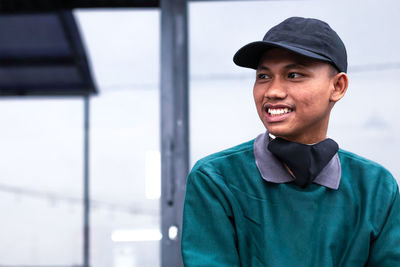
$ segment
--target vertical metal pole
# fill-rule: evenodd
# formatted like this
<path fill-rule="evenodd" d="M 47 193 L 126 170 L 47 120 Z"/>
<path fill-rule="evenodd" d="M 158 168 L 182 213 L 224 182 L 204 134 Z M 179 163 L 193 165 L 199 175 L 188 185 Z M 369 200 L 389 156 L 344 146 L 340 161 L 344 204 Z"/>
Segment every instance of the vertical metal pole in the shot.
<path fill-rule="evenodd" d="M 89 259 L 90 261 L 90 248 L 89 244 L 90 234 L 90 224 L 89 217 L 90 209 L 89 186 L 89 96 L 85 96 L 84 99 L 84 179 L 83 202 L 83 220 L 84 218 L 83 227 L 83 267 L 90 267 Z"/>
<path fill-rule="evenodd" d="M 161 111 L 161 152 L 162 168 L 161 227 L 163 237 L 161 244 L 161 267 L 178 267 L 183 266 L 180 249 L 181 230 L 183 205 L 185 190 L 185 185 L 189 167 L 189 148 L 188 105 L 188 77 L 187 4 L 186 0 L 160 0 L 161 8 L 161 93 L 160 99 Z"/>

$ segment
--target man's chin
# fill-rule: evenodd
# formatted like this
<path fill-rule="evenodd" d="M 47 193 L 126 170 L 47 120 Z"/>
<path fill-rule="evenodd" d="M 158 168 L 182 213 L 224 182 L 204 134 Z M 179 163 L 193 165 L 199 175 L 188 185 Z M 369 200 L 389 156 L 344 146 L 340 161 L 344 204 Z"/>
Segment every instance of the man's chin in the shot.
<path fill-rule="evenodd" d="M 286 130 L 286 131 L 282 129 L 277 129 L 273 127 L 268 128 L 267 126 L 268 135 L 269 133 L 270 138 L 274 138 L 278 137 L 289 141 L 294 141 L 296 142 L 297 140 L 294 135 L 290 133 Z"/>
<path fill-rule="evenodd" d="M 266 124 L 266 128 L 268 132 L 268 133 L 274 135 L 275 137 L 279 137 L 283 138 L 288 135 L 286 131 L 284 129 L 280 129 L 277 127 L 273 127 L 269 125 L 267 126 Z"/>

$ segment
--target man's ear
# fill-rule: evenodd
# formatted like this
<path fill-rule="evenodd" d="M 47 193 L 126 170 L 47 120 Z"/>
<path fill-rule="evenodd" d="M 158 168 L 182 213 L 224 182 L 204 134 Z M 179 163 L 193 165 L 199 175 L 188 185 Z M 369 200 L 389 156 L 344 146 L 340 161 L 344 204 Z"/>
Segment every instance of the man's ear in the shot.
<path fill-rule="evenodd" d="M 340 100 L 345 94 L 347 90 L 349 81 L 348 82 L 348 77 L 346 73 L 342 72 L 341 72 L 337 74 L 332 78 L 333 85 L 333 89 L 331 92 L 330 101 L 332 102 L 336 102 Z"/>

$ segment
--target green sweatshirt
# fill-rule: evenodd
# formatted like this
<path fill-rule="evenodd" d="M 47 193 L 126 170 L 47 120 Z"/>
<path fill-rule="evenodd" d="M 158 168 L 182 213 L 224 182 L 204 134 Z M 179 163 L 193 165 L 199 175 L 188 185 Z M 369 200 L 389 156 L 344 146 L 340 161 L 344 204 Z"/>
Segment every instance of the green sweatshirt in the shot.
<path fill-rule="evenodd" d="M 400 203 L 398 186 L 395 180 L 387 170 L 375 163 L 343 150 L 338 151 L 342 172 L 339 189 L 335 190 L 316 184 L 312 184 L 303 189 L 291 183 L 274 184 L 262 179 L 255 163 L 253 148 L 253 140 L 230 149 L 209 156 L 199 161 L 193 168 L 188 178 L 183 220 L 182 245 L 183 262 L 186 267 L 213 267 L 238 266 L 247 267 L 270 266 L 276 267 L 305 266 L 309 267 L 368 266 L 400 266 Z"/>

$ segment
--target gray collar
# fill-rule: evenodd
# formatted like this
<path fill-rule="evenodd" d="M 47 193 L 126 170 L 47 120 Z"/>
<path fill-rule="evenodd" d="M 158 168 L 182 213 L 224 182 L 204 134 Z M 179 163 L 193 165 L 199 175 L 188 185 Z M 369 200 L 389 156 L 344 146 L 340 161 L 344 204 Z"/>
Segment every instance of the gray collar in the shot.
<path fill-rule="evenodd" d="M 268 132 L 259 135 L 255 140 L 254 143 L 254 151 L 255 161 L 259 171 L 263 179 L 269 182 L 276 183 L 285 183 L 293 181 L 294 179 L 284 167 L 280 161 L 269 151 L 267 147 L 269 142 Z M 341 167 L 339 157 L 337 152 L 327 165 L 319 174 L 314 180 L 313 182 L 320 185 L 333 189 L 338 189 L 340 183 L 341 175 Z"/>

